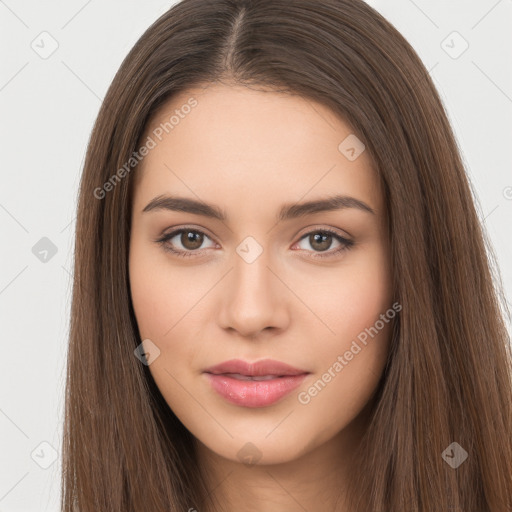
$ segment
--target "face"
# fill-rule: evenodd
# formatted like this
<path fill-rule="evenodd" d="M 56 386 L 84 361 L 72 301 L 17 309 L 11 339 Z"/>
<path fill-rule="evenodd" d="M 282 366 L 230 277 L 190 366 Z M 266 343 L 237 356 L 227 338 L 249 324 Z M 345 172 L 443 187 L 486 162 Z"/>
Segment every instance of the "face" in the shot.
<path fill-rule="evenodd" d="M 210 85 L 182 92 L 165 105 L 152 120 L 143 139 L 149 150 L 136 170 L 129 258 L 131 295 L 140 335 L 149 356 L 149 370 L 167 403 L 187 429 L 211 452 L 236 462 L 252 455 L 261 463 L 289 462 L 341 435 L 371 400 L 386 362 L 391 321 L 395 311 L 392 306 L 389 252 L 383 196 L 368 154 L 347 124 L 324 106 L 298 96 L 223 85 Z M 223 368 L 212 377 L 212 367 L 236 358 L 249 365 Z M 294 367 L 291 377 L 281 366 L 251 366 L 264 360 L 273 360 Z M 304 204 L 344 196 L 327 207 Z"/>

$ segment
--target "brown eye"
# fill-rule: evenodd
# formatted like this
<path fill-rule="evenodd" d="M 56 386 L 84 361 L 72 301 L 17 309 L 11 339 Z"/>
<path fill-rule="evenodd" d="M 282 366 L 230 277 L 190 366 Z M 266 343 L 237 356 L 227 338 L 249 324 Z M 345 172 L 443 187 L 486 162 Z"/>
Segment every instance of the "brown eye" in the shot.
<path fill-rule="evenodd" d="M 304 249 L 300 244 L 306 240 L 313 253 L 313 257 L 319 258 L 335 256 L 342 252 L 351 249 L 355 243 L 354 241 L 347 239 L 335 232 L 330 230 L 315 230 L 303 236 L 298 243 L 299 248 Z M 333 250 L 329 250 L 333 246 L 333 242 L 337 243 L 338 247 Z M 305 248 L 307 250 L 311 252 L 308 248 Z M 320 254 L 325 252 L 327 254 Z"/>
<path fill-rule="evenodd" d="M 332 243 L 333 239 L 333 235 L 325 233 L 315 233 L 309 235 L 309 242 L 312 248 L 319 251 L 324 251 L 329 249 Z"/>
<path fill-rule="evenodd" d="M 165 250 L 179 256 L 186 257 L 199 255 L 201 249 L 206 239 L 207 240 L 211 240 L 206 234 L 198 230 L 188 228 L 176 230 L 155 241 L 161 244 Z M 212 240 L 212 245 L 209 247 L 214 247 L 215 244 Z"/>
<path fill-rule="evenodd" d="M 181 243 L 186 250 L 195 250 L 201 247 L 204 237 L 202 233 L 196 231 L 188 230 L 183 230 L 179 239 Z"/>

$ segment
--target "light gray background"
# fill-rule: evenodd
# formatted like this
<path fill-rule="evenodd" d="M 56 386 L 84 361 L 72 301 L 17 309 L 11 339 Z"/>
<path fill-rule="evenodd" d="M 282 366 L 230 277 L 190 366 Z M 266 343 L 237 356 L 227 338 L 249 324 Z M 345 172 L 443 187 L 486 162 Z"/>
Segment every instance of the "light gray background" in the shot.
<path fill-rule="evenodd" d="M 0 377 L 0 512 L 57 511 L 60 492 L 60 462 L 64 377 L 71 285 L 72 253 L 77 190 L 87 142 L 103 96 L 125 55 L 147 27 L 174 3 L 160 0 L 139 1 L 99 0 L 38 1 L 0 0 L 0 36 L 3 62 L 0 68 L 1 162 L 0 213 L 1 234 L 0 309 L 2 324 L 2 359 Z M 477 207 L 497 253 L 506 292 L 510 303 L 512 280 L 510 222 L 512 218 L 511 127 L 512 100 L 511 43 L 512 0 L 451 1 L 403 0 L 381 1 L 369 1 L 410 41 L 431 73 L 446 106 L 477 195 Z M 31 250 L 42 237 L 50 238 L 58 252 L 43 263 Z M 51 50 L 52 38 L 59 44 L 55 52 L 45 60 L 37 53 Z M 465 44 L 455 31 L 470 45 L 467 50 L 455 59 Z M 58 457 L 51 465 L 53 452 Z"/>

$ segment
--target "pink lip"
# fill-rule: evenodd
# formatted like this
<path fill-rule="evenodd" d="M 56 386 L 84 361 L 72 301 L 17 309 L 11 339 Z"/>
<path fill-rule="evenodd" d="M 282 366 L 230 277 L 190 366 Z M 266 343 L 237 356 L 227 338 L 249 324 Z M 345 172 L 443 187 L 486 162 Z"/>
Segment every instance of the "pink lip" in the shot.
<path fill-rule="evenodd" d="M 281 362 L 275 360 L 267 359 L 251 363 L 238 359 L 233 359 L 220 363 L 203 371 L 207 373 L 215 374 L 238 373 L 242 375 L 251 376 L 277 375 L 281 376 L 288 375 L 299 375 L 309 373 L 305 370 L 301 370 Z"/>
<path fill-rule="evenodd" d="M 267 359 L 253 363 L 249 363 L 241 360 L 229 360 L 214 366 L 204 371 L 213 389 L 231 403 L 247 407 L 265 407 L 276 402 L 300 385 L 309 372 L 298 369 L 281 362 Z M 227 374 L 239 374 L 243 376 L 276 376 L 275 378 L 264 380 L 241 380 Z"/>

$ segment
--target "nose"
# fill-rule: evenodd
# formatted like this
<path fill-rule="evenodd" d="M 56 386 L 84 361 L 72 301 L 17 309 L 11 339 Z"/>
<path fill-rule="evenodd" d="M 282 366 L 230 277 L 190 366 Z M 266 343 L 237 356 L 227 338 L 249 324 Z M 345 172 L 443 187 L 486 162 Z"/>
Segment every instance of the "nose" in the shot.
<path fill-rule="evenodd" d="M 241 336 L 249 338 L 258 337 L 262 331 L 267 330 L 281 331 L 288 326 L 290 316 L 288 307 L 291 293 L 273 268 L 265 251 L 251 263 L 236 254 L 233 260 L 233 267 L 224 280 L 221 293 L 219 319 L 220 326 L 224 329 L 237 331 Z"/>

